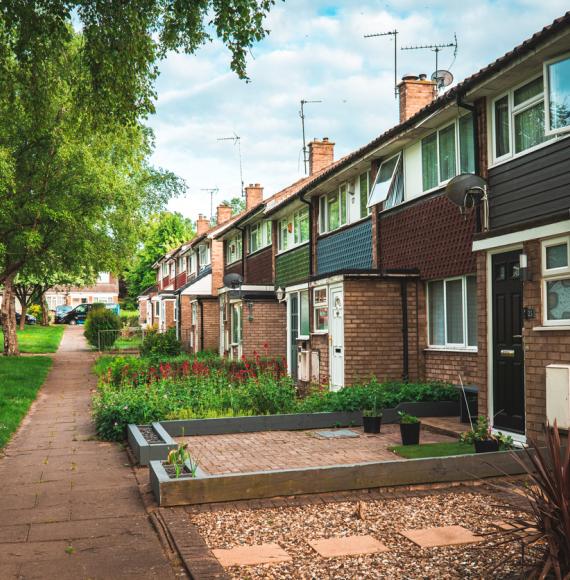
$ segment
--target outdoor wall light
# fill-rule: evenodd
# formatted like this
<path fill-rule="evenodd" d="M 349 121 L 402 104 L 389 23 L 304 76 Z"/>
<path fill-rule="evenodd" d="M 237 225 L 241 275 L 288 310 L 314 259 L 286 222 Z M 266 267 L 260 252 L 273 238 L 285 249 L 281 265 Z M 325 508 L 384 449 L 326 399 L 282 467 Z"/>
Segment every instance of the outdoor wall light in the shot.
<path fill-rule="evenodd" d="M 531 279 L 530 270 L 529 272 L 528 256 L 527 254 L 522 253 L 519 255 L 520 277 L 521 281 L 530 281 Z"/>
<path fill-rule="evenodd" d="M 276 297 L 279 303 L 283 302 L 285 299 L 285 291 L 282 287 L 278 287 L 276 291 Z"/>
<path fill-rule="evenodd" d="M 253 322 L 253 311 L 254 305 L 253 301 L 249 301 L 247 302 L 248 314 L 248 320 L 249 322 Z"/>

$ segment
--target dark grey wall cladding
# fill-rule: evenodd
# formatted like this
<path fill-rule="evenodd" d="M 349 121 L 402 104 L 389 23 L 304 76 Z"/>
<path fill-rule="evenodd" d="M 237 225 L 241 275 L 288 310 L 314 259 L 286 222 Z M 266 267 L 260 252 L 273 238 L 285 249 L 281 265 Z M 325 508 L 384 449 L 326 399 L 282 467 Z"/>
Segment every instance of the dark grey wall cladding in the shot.
<path fill-rule="evenodd" d="M 570 203 L 570 139 L 561 139 L 550 145 L 489 170 L 490 209 L 491 228 L 512 226 L 558 214 L 569 209 Z"/>
<path fill-rule="evenodd" d="M 371 219 L 367 220 L 334 234 L 329 235 L 317 241 L 317 274 L 319 275 L 341 270 L 366 270 L 372 268 L 372 234 Z"/>

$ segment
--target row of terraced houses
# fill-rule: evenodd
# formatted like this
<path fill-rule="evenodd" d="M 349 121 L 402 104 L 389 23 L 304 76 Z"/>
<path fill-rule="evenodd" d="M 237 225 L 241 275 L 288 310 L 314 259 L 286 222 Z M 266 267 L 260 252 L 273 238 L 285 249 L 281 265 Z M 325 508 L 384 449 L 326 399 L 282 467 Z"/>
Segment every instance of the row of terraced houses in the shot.
<path fill-rule="evenodd" d="M 157 283 L 139 298 L 142 322 L 164 330 L 173 326 L 188 351 L 215 350 L 225 357 L 251 356 L 256 351 L 286 357 L 290 374 L 301 383 L 317 383 L 336 389 L 370 379 L 462 382 L 478 386 L 479 410 L 490 415 L 494 426 L 520 439 L 541 433 L 547 417 L 547 382 L 554 389 L 568 388 L 570 361 L 570 12 L 508 53 L 442 94 L 424 75 L 404 77 L 399 85 L 400 123 L 342 159 L 334 160 L 334 143 L 326 138 L 310 142 L 310 175 L 267 197 L 258 183 L 246 188 L 246 211 L 232 217 L 230 207 L 218 206 L 216 226 L 201 215 L 197 221 L 197 236 L 156 262 Z M 467 193 L 462 208 L 450 198 L 448 184 L 459 174 L 477 174 L 487 185 Z"/>

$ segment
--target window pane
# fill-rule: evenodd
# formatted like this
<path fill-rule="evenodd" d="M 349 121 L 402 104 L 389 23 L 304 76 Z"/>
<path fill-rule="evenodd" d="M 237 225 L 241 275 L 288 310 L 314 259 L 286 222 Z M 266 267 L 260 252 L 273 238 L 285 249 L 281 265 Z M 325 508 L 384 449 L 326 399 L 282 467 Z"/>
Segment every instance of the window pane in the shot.
<path fill-rule="evenodd" d="M 433 282 L 428 284 L 429 300 L 429 341 L 430 345 L 445 345 L 444 326 L 444 307 L 443 284 L 442 280 L 437 282 Z"/>
<path fill-rule="evenodd" d="M 319 201 L 319 215 L 320 231 L 323 232 L 327 231 L 326 212 L 327 196 L 322 196 Z"/>
<path fill-rule="evenodd" d="M 271 245 L 272 243 L 272 222 L 270 221 L 266 221 L 265 224 L 265 236 L 264 243 L 263 241 L 264 246 Z"/>
<path fill-rule="evenodd" d="M 251 230 L 250 239 L 250 245 L 251 243 L 250 251 L 251 253 L 257 251 L 258 247 L 258 225 L 254 225 L 256 226 L 252 226 Z"/>
<path fill-rule="evenodd" d="M 336 193 L 328 196 L 328 230 L 330 231 L 335 229 L 339 227 L 339 205 L 338 194 Z"/>
<path fill-rule="evenodd" d="M 307 241 L 309 238 L 309 221 L 308 208 L 307 210 L 303 210 L 297 214 L 297 220 L 296 239 L 297 243 L 301 243 Z"/>
<path fill-rule="evenodd" d="M 403 164 L 400 157 L 394 176 L 389 194 L 384 204 L 384 209 L 388 209 L 397 205 L 404 201 L 404 187 L 403 168 Z"/>
<path fill-rule="evenodd" d="M 347 220 L 347 188 L 346 184 L 340 187 L 340 193 L 340 221 L 341 225 L 346 224 Z"/>
<path fill-rule="evenodd" d="M 536 96 L 543 92 L 543 79 L 544 78 L 540 77 L 518 89 L 514 91 L 514 105 L 515 107 Z"/>
<path fill-rule="evenodd" d="M 300 292 L 300 335 L 307 336 L 309 335 L 309 298 L 308 291 Z"/>
<path fill-rule="evenodd" d="M 547 282 L 547 316 L 548 320 L 570 320 L 570 279 L 560 280 Z"/>
<path fill-rule="evenodd" d="M 447 339 L 448 344 L 464 344 L 463 327 L 463 280 L 446 281 L 446 317 Z"/>
<path fill-rule="evenodd" d="M 506 96 L 495 102 L 495 137 L 496 157 L 500 157 L 510 152 L 509 133 L 509 115 L 508 96 Z"/>
<path fill-rule="evenodd" d="M 548 269 L 563 268 L 568 266 L 568 258 L 567 243 L 558 245 L 552 246 L 546 248 L 546 268 Z"/>
<path fill-rule="evenodd" d="M 320 307 L 315 309 L 315 331 L 321 331 L 328 329 L 328 307 Z"/>
<path fill-rule="evenodd" d="M 392 178 L 397 165 L 401 157 L 401 153 L 394 157 L 383 162 L 380 167 L 367 204 L 370 207 L 386 200 L 389 193 L 392 182 Z"/>
<path fill-rule="evenodd" d="M 460 173 L 475 173 L 475 152 L 474 141 L 473 118 L 472 113 L 459 118 L 459 130 L 460 152 Z"/>
<path fill-rule="evenodd" d="M 477 347 L 477 307 L 476 276 L 468 276 L 466 280 L 467 282 L 467 322 L 468 346 Z"/>
<path fill-rule="evenodd" d="M 360 217 L 362 218 L 368 215 L 368 208 L 367 206 L 369 190 L 368 180 L 369 174 L 366 172 L 360 175 L 359 185 L 360 203 Z"/>
<path fill-rule="evenodd" d="M 551 129 L 557 129 L 570 126 L 570 58 L 548 65 L 549 85 L 550 128 Z"/>
<path fill-rule="evenodd" d="M 437 136 L 436 133 L 422 140 L 422 168 L 423 190 L 425 191 L 437 186 L 439 182 L 438 175 L 437 154 Z"/>
<path fill-rule="evenodd" d="M 516 115 L 514 123 L 515 125 L 515 152 L 517 153 L 539 144 L 545 140 L 544 127 L 544 107 L 543 100 L 535 105 Z"/>
<path fill-rule="evenodd" d="M 447 181 L 456 175 L 456 160 L 455 137 L 455 125 L 451 125 L 439 132 L 439 153 L 440 175 L 441 181 Z"/>

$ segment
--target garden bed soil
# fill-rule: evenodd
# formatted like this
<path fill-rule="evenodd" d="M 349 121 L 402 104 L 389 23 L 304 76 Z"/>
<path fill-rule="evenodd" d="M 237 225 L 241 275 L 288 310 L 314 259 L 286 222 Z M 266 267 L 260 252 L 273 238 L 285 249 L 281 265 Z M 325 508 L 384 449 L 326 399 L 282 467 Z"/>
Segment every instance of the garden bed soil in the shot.
<path fill-rule="evenodd" d="M 164 444 L 164 440 L 160 437 L 152 425 L 142 425 L 137 427 L 149 445 Z"/>

